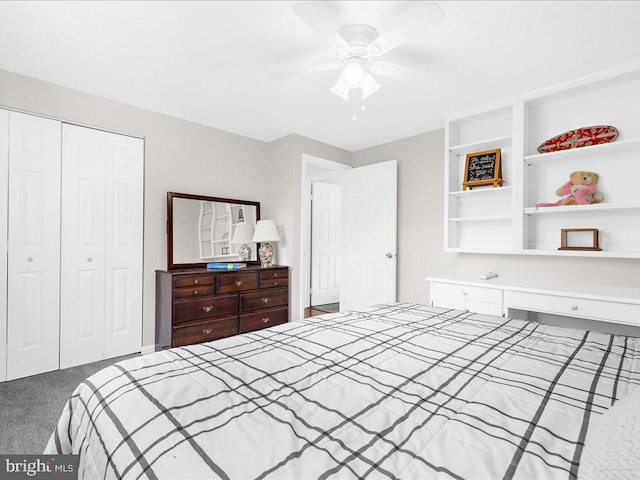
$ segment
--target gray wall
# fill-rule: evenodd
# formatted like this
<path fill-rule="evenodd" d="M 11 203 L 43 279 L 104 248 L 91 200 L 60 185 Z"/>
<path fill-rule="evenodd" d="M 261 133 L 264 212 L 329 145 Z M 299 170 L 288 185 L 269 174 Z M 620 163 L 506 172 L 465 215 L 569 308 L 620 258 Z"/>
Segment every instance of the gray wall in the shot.
<path fill-rule="evenodd" d="M 506 277 L 522 277 L 580 283 L 640 287 L 640 259 L 627 259 L 560 257 L 525 255 L 499 255 L 448 253 L 443 252 L 444 166 L 444 130 L 438 130 L 363 150 L 354 153 L 352 162 L 355 167 L 392 159 L 398 159 L 398 301 L 427 302 L 430 295 L 424 277 L 452 274 L 469 274 L 472 278 L 488 271 L 492 271 Z"/>

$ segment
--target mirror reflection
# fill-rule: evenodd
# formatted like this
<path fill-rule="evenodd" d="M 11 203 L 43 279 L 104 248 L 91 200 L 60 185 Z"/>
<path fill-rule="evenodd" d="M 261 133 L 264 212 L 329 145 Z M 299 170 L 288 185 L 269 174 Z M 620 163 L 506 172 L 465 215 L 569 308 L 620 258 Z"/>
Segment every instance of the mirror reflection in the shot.
<path fill-rule="evenodd" d="M 218 262 L 257 262 L 257 246 L 252 241 L 254 228 L 259 217 L 259 203 L 216 198 L 174 193 L 170 192 L 168 210 L 170 214 L 169 237 L 169 268 L 201 263 Z"/>

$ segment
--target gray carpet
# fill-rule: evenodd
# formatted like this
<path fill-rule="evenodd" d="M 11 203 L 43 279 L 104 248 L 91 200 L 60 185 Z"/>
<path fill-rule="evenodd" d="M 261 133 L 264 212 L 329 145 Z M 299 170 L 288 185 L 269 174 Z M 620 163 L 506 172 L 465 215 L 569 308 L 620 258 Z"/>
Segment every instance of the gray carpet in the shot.
<path fill-rule="evenodd" d="M 326 304 L 313 306 L 312 308 L 323 311 L 329 313 L 336 313 L 340 311 L 339 304 L 340 303 L 333 303 L 329 304 Z"/>
<path fill-rule="evenodd" d="M 102 361 L 1 383 L 0 384 L 0 426 L 0 454 L 42 454 L 66 402 L 78 384 L 94 373 L 105 367 L 122 360 L 136 356 L 137 354 Z"/>

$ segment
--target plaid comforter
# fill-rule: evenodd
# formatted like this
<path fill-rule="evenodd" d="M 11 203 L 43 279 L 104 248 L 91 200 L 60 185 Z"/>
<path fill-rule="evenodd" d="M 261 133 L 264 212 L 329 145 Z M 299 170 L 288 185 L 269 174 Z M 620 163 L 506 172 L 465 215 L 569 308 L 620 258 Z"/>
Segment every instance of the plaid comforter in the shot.
<path fill-rule="evenodd" d="M 374 478 L 533 479 L 576 478 L 589 419 L 601 414 L 640 381 L 639 339 L 571 329 L 412 304 L 380 305 L 368 311 L 330 314 L 213 342 L 168 350 L 118 363 L 97 373 L 79 385 L 68 402 L 45 453 L 80 453 L 80 478 L 235 479 L 331 479 Z"/>

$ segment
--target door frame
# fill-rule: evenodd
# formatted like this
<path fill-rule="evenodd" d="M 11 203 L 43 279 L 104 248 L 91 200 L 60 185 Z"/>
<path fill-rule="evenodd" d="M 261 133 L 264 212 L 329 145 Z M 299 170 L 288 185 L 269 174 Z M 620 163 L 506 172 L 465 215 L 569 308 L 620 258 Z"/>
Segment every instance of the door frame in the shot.
<path fill-rule="evenodd" d="M 299 261 L 300 269 L 300 293 L 301 299 L 297 318 L 304 318 L 304 310 L 310 306 L 310 297 L 311 229 L 311 188 L 312 182 L 326 179 L 339 177 L 341 173 L 352 168 L 352 166 L 303 153 L 301 160 L 301 207 L 300 237 L 301 241 L 300 248 L 300 257 Z"/>

